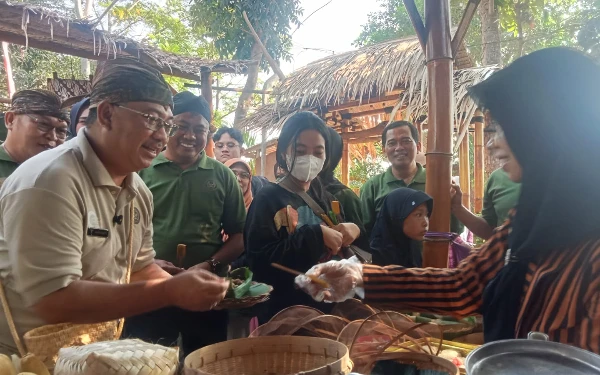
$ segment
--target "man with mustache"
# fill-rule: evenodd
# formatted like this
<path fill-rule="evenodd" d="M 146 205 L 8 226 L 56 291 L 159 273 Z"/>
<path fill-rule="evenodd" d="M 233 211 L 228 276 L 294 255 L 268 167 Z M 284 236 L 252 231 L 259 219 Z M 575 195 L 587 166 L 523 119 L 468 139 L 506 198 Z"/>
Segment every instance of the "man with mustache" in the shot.
<path fill-rule="evenodd" d="M 229 282 L 203 270 L 190 271 L 173 277 L 154 263 L 155 252 L 152 241 L 153 196 L 136 172 L 149 166 L 165 145 L 172 126 L 172 94 L 161 74 L 155 69 L 132 59 L 117 58 L 99 65 L 92 84 L 89 114 L 86 127 L 70 142 L 24 162 L 4 183 L 0 192 L 0 274 L 9 309 L 0 314 L 0 352 L 9 354 L 17 352 L 16 340 L 10 332 L 7 316 L 10 312 L 19 336 L 30 330 L 49 324 L 64 323 L 97 323 L 111 321 L 170 306 L 197 311 L 211 309 L 224 298 Z"/>
<path fill-rule="evenodd" d="M 8 131 L 6 140 L 0 147 L 0 183 L 15 171 L 20 164 L 43 151 L 53 148 L 64 143 L 68 133 L 68 115 L 61 110 L 61 102 L 59 97 L 51 91 L 35 89 L 33 90 L 23 90 L 15 93 L 12 98 L 10 111 L 5 114 L 5 123 Z"/>
<path fill-rule="evenodd" d="M 416 162 L 416 156 L 421 147 L 417 128 L 412 123 L 405 121 L 398 121 L 388 124 L 384 129 L 382 135 L 382 147 L 391 165 L 384 173 L 374 176 L 363 185 L 360 192 L 363 222 L 369 237 L 384 200 L 388 193 L 400 187 L 406 187 L 416 190 L 425 191 L 426 179 L 426 172 L 422 165 Z M 451 225 L 451 232 L 461 233 L 463 229 L 462 224 L 452 216 Z"/>
<path fill-rule="evenodd" d="M 206 100 L 189 92 L 182 92 L 174 95 L 174 128 L 165 151 L 154 160 L 150 167 L 141 171 L 140 175 L 153 194 L 154 204 L 154 244 L 157 254 L 157 263 L 166 271 L 173 274 L 185 273 L 200 269 L 216 273 L 226 272 L 229 264 L 240 256 L 244 248 L 242 234 L 246 218 L 246 212 L 243 196 L 236 177 L 229 168 L 206 155 L 205 148 L 210 127 L 211 113 Z M 174 308 L 169 308 L 128 319 L 126 330 L 129 335 L 148 341 L 170 345 L 176 342 L 181 332 L 183 352 L 187 354 L 201 347 L 227 339 L 227 311 L 214 311 L 198 314 Z M 178 244 L 186 245 L 185 255 L 177 252 Z M 227 234 L 227 241 L 223 241 L 223 231 Z"/>

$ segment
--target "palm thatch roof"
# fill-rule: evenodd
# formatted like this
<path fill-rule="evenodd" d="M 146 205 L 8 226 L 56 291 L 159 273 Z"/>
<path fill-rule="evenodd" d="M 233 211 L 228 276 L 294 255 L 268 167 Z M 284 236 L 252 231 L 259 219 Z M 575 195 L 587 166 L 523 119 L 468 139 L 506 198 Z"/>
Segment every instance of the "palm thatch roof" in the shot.
<path fill-rule="evenodd" d="M 424 54 L 416 37 L 409 37 L 368 46 L 360 49 L 320 59 L 292 73 L 274 89 L 275 103 L 261 107 L 242 122 L 239 126 L 251 131 L 266 128 L 272 133 L 279 130 L 287 118 L 299 110 L 308 110 L 323 114 L 342 107 L 341 113 L 347 112 L 352 117 L 359 117 L 361 112 L 353 111 L 347 106 L 352 103 L 357 107 L 364 106 L 370 103 L 378 103 L 378 107 L 394 114 L 399 110 L 403 111 L 403 118 L 416 118 L 427 113 L 427 71 Z M 460 47 L 455 63 L 454 85 L 456 113 L 466 115 L 460 117 L 470 119 L 475 110 L 475 104 L 467 97 L 467 88 L 487 78 L 496 68 L 492 67 L 472 68 L 472 62 L 464 46 Z"/>
<path fill-rule="evenodd" d="M 66 18 L 52 11 L 22 3 L 12 4 L 6 1 L 0 0 L 0 40 L 8 42 L 96 60 L 114 58 L 118 56 L 135 57 L 160 69 L 162 73 L 195 80 L 200 80 L 201 72 L 207 71 L 229 73 L 244 73 L 249 65 L 257 63 L 253 61 L 226 61 L 208 60 L 192 57 L 188 57 L 166 52 L 154 47 L 137 42 L 129 38 L 113 35 L 97 29 L 95 23 L 87 20 L 75 20 Z"/>

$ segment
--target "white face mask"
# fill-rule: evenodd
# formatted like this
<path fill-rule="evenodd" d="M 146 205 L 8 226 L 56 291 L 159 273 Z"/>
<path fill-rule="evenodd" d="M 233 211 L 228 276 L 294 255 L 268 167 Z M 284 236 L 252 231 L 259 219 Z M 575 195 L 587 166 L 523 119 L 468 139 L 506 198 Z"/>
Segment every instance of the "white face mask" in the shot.
<path fill-rule="evenodd" d="M 324 163 L 324 159 L 318 158 L 312 155 L 305 155 L 301 156 L 297 156 L 294 163 L 293 168 L 290 172 L 292 176 L 299 180 L 304 182 L 308 182 L 314 180 L 321 171 L 323 167 Z M 288 155 L 286 155 L 288 170 L 292 167 L 292 158 Z"/>

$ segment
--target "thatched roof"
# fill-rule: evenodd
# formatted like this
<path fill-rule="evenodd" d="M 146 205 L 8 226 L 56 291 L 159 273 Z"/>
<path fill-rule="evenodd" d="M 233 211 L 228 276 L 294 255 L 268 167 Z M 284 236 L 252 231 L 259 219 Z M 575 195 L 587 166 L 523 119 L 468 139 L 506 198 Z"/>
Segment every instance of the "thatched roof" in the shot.
<path fill-rule="evenodd" d="M 178 55 L 166 52 L 151 46 L 139 43 L 129 38 L 111 35 L 96 28 L 92 22 L 84 20 L 72 20 L 61 16 L 51 11 L 22 3 L 12 4 L 2 0 L 0 4 L 0 40 L 8 42 L 96 60 L 112 58 L 119 56 L 135 57 L 156 66 L 165 74 L 196 80 L 200 80 L 200 72 L 207 71 L 230 73 L 244 73 L 248 65 L 256 63 L 252 61 L 216 61 Z"/>
<path fill-rule="evenodd" d="M 242 122 L 240 126 L 249 130 L 256 130 L 266 127 L 271 133 L 278 131 L 287 118 L 299 110 L 311 110 L 322 114 L 353 103 L 358 107 L 370 103 L 378 102 L 380 108 L 386 108 L 388 112 L 403 109 L 404 118 L 413 118 L 427 114 L 427 72 L 424 55 L 416 36 L 372 45 L 356 50 L 320 59 L 292 73 L 274 89 L 275 103 L 260 108 Z M 474 104 L 466 94 L 466 89 L 488 77 L 497 68 L 493 67 L 471 68 L 472 62 L 465 48 L 461 45 L 455 64 L 454 81 L 456 113 L 463 113 L 469 120 L 475 110 Z"/>

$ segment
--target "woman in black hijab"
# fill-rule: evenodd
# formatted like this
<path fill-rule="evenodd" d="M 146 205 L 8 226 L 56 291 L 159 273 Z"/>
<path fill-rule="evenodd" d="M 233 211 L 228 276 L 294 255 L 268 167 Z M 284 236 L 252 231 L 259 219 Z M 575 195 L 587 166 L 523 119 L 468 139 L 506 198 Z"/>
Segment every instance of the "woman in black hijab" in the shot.
<path fill-rule="evenodd" d="M 426 193 L 407 188 L 398 188 L 387 195 L 374 225 L 371 237 L 370 246 L 373 257 L 373 263 L 380 266 L 399 265 L 406 267 L 422 267 L 421 246 L 414 246 L 422 241 L 428 229 L 429 220 L 433 207 L 433 199 Z"/>
<path fill-rule="evenodd" d="M 550 48 L 534 52 L 517 60 L 470 90 L 471 95 L 485 111 L 497 138 L 505 137 L 507 146 L 497 154 L 511 180 L 522 183 L 521 194 L 515 211 L 479 251 L 475 251 L 455 269 L 381 267 L 333 262 L 313 268 L 307 273 L 327 279 L 331 288 L 324 294 L 327 301 L 341 301 L 353 295 L 353 288 L 363 286 L 367 304 L 392 303 L 399 308 L 460 316 L 483 314 L 485 341 L 526 337 L 529 331 L 548 333 L 550 339 L 600 353 L 600 169 L 596 166 L 600 159 L 600 67 L 584 54 L 567 48 Z M 307 290 L 313 296 L 324 295 L 313 283 Z"/>

